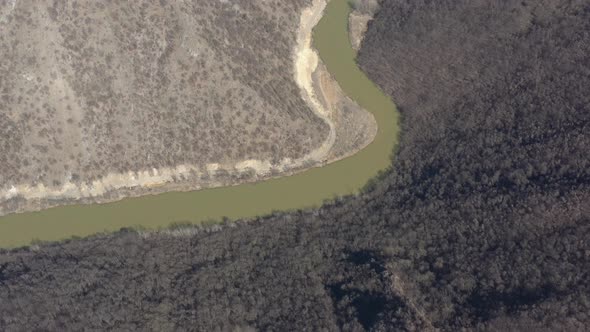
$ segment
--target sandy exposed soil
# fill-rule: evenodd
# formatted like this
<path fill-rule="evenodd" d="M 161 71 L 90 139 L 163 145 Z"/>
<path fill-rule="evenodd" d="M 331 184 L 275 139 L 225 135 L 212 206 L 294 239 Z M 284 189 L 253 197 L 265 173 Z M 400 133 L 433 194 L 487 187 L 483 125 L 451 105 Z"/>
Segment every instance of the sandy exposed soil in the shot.
<path fill-rule="evenodd" d="M 355 11 L 353 11 L 349 17 L 349 33 L 351 42 L 353 49 L 357 51 L 359 50 L 368 26 L 369 21 L 372 19 L 372 15 L 365 14 Z"/>
<path fill-rule="evenodd" d="M 330 128 L 329 134 L 320 147 L 297 159 L 284 158 L 277 164 L 267 160 L 250 159 L 231 164 L 210 163 L 203 167 L 186 164 L 168 168 L 154 168 L 150 170 L 136 170 L 123 173 L 110 173 L 90 183 L 67 182 L 58 187 L 39 184 L 32 186 L 25 184 L 14 184 L 0 192 L 0 215 L 13 212 L 36 210 L 57 205 L 70 204 L 75 202 L 86 203 L 114 201 L 126 197 L 159 193 L 169 191 L 182 191 L 231 185 L 247 182 L 251 182 L 278 176 L 286 176 L 311 167 L 315 167 L 344 158 L 363 148 L 373 140 L 377 130 L 376 122 L 371 114 L 363 110 L 345 96 L 326 70 L 311 44 L 312 30 L 321 18 L 326 4 L 326 0 L 314 0 L 312 5 L 302 12 L 296 46 L 293 53 L 294 78 L 301 91 L 301 96 L 318 117 L 322 119 Z"/>

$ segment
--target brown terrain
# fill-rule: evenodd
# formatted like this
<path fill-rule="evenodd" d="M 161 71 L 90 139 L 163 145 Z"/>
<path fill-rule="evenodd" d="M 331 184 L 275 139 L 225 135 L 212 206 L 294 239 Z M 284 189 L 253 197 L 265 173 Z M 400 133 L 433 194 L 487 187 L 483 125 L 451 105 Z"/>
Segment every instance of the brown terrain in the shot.
<path fill-rule="evenodd" d="M 372 20 L 379 7 L 377 0 L 353 0 L 352 2 L 353 10 L 349 17 L 349 36 L 352 46 L 355 51 L 359 51 L 366 32 L 368 27 L 368 23 Z"/>
<path fill-rule="evenodd" d="M 38 209 L 75 202 L 85 203 L 111 201 L 126 197 L 176 190 L 189 190 L 235 184 L 289 174 L 346 157 L 370 143 L 377 131 L 373 117 L 343 95 L 311 47 L 311 30 L 321 16 L 325 1 L 209 1 L 56 1 L 39 3 L 31 0 L 0 1 L 0 180 L 0 214 Z"/>

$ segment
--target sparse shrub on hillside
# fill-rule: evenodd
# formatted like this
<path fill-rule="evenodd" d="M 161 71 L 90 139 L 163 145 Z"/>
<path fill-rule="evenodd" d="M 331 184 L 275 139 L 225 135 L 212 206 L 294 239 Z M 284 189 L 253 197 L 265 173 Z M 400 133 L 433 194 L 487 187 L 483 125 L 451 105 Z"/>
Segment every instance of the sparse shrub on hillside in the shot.
<path fill-rule="evenodd" d="M 22 137 L 22 145 L 11 144 L 11 149 L 22 156 L 35 146 L 48 145 L 47 149 L 35 149 L 40 163 L 51 158 L 57 161 L 48 172 L 38 173 L 39 164 L 23 165 L 18 158 L 4 158 L 0 166 L 0 178 L 10 179 L 13 184 L 25 184 L 37 181 L 48 185 L 55 181 L 66 181 L 65 167 L 77 173 L 85 181 L 113 172 L 139 171 L 188 164 L 204 167 L 208 163 L 230 164 L 245 159 L 296 159 L 320 145 L 328 133 L 328 126 L 314 114 L 302 98 L 293 77 L 292 56 L 301 9 L 310 3 L 302 0 L 271 0 L 267 1 L 180 1 L 69 2 L 56 1 L 36 6 L 22 1 L 15 7 L 10 24 L 3 24 L 0 30 L 0 56 L 6 66 L 0 66 L 0 101 L 3 114 L 18 124 L 12 137 Z M 246 99 L 249 107 L 241 109 L 252 117 L 248 123 L 233 116 Z M 286 139 L 302 131 L 309 140 Z M 260 148 L 259 133 L 273 150 Z M 265 114 L 268 121 L 265 125 L 259 121 L 261 114 Z M 51 38 L 51 43 L 40 42 Z M 29 135 L 34 131 L 42 135 Z"/>

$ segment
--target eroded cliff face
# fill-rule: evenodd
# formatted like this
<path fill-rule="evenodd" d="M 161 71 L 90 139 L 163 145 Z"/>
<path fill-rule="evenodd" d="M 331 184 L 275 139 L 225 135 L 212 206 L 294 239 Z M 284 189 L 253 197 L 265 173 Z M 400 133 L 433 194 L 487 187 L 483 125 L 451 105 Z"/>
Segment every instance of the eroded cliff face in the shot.
<path fill-rule="evenodd" d="M 180 4 L 167 6 L 143 5 L 138 9 L 160 29 L 151 29 L 149 23 L 135 28 L 133 36 L 120 34 L 138 19 L 127 7 L 116 13 L 109 6 L 87 3 L 80 8 L 49 6 L 45 16 L 32 11 L 27 1 L 11 4 L 1 23 L 18 35 L 27 36 L 40 28 L 22 23 L 24 13 L 31 13 L 33 22 L 49 27 L 51 38 L 33 38 L 6 50 L 18 65 L 0 83 L 17 82 L 20 90 L 5 89 L 0 124 L 12 134 L 2 137 L 9 153 L 0 162 L 0 214 L 39 209 L 61 204 L 103 202 L 134 196 L 177 190 L 191 190 L 230 185 L 287 175 L 349 156 L 371 142 L 377 130 L 374 118 L 345 96 L 326 70 L 311 44 L 312 30 L 322 16 L 327 1 L 315 0 L 306 7 L 296 1 L 277 12 L 284 16 L 290 11 L 300 12 L 299 19 L 287 19 L 277 33 L 264 32 L 270 40 L 278 39 L 273 55 L 261 45 L 233 39 L 228 33 L 242 34 L 251 23 L 250 16 L 268 20 L 267 13 L 273 6 L 255 2 L 242 5 L 224 3 L 205 8 L 226 31 L 212 31 L 202 22 L 196 8 L 179 8 Z M 82 40 L 95 38 L 92 28 L 99 18 L 107 19 L 100 31 L 106 30 L 105 47 L 90 46 Z M 54 50 L 39 58 L 31 58 L 26 65 L 13 58 L 28 48 Z M 30 91 L 36 98 L 30 110 L 17 91 Z M 83 17 L 90 30 L 77 32 L 71 28 L 83 21 L 79 17 Z M 269 60 L 254 64 L 246 60 L 257 58 Z M 293 69 L 279 72 L 276 68 L 284 65 Z M 271 84 L 259 85 L 265 76 Z M 196 32 L 189 29 L 195 24 L 201 27 Z M 131 22 L 123 22 L 125 15 L 129 15 Z"/>
<path fill-rule="evenodd" d="M 355 0 L 351 1 L 353 9 L 349 17 L 349 36 L 352 46 L 355 51 L 359 51 L 370 21 L 371 21 L 379 9 L 379 4 L 377 0 Z"/>

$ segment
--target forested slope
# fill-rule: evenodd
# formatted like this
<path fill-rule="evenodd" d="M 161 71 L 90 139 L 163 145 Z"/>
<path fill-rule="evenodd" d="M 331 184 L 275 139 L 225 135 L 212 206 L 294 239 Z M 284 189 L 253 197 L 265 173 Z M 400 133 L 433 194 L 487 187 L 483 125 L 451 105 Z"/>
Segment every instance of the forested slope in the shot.
<path fill-rule="evenodd" d="M 192 229 L 188 236 L 142 235 L 134 231 L 1 253 L 0 259 L 0 330 L 47 328 L 51 330 L 90 328 L 181 330 L 245 329 L 274 330 L 338 330 L 490 330 L 581 331 L 590 324 L 590 107 L 590 32 L 590 1 L 561 0 L 522 2 L 472 0 L 418 1 L 386 0 L 371 24 L 359 56 L 360 66 L 397 102 L 403 117 L 401 143 L 390 172 L 374 183 L 363 196 L 342 198 L 317 210 L 284 214 L 202 230 Z"/>

